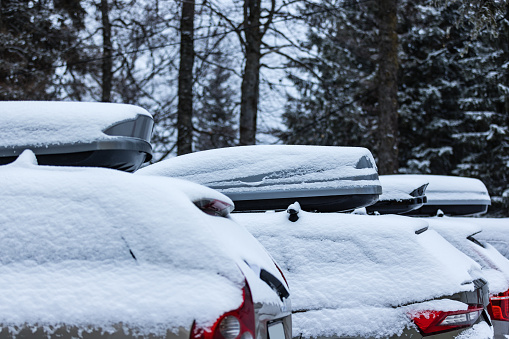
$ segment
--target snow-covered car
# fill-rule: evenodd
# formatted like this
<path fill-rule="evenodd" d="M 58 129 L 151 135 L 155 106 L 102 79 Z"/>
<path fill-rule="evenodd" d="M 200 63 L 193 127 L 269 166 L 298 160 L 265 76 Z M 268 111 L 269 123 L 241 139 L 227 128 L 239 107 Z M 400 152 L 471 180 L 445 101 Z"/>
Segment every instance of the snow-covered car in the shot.
<path fill-rule="evenodd" d="M 469 223 L 473 223 L 480 226 L 483 231 L 477 237 L 487 242 L 493 246 L 505 257 L 509 259 L 509 218 L 494 218 L 482 217 L 478 218 L 464 217 L 455 217 L 455 219 L 462 220 Z"/>
<path fill-rule="evenodd" d="M 82 338 L 158 337 L 196 339 L 291 339 L 291 305 L 286 282 L 278 268 L 262 246 L 247 230 L 229 217 L 232 201 L 216 191 L 190 182 L 169 178 L 138 176 L 111 169 L 100 168 L 39 166 L 33 153 L 25 150 L 15 162 L 0 166 L 0 235 L 2 242 L 0 249 L 0 322 L 2 337 L 33 338 L 49 337 Z"/>
<path fill-rule="evenodd" d="M 230 197 L 235 203 L 235 211 L 249 210 L 284 209 L 298 198 L 302 209 L 309 211 L 342 211 L 369 205 L 377 201 L 378 197 L 382 192 L 375 162 L 370 151 L 364 148 L 356 147 L 311 146 L 301 145 L 256 145 L 208 150 L 172 158 L 144 167 L 135 173 L 146 175 L 156 175 L 181 178 L 196 182 L 202 182 Z"/>
<path fill-rule="evenodd" d="M 466 220 L 449 217 L 433 217 L 426 219 L 431 228 L 435 230 L 454 246 L 460 250 L 481 265 L 484 277 L 488 280 L 490 296 L 490 303 L 488 306 L 488 311 L 491 317 L 493 323 L 495 338 L 500 339 L 508 338 L 509 332 L 509 260 L 503 256 L 490 244 L 480 239 L 483 230 L 480 226 Z"/>
<path fill-rule="evenodd" d="M 490 245 L 497 249 L 499 253 L 509 260 L 509 218 L 489 218 L 485 217 L 473 218 L 454 217 L 454 220 L 476 225 L 482 228 L 482 232 L 476 235 L 476 239 L 480 240 L 483 244 L 488 243 L 487 249 Z M 495 334 L 500 334 L 507 335 L 509 332 L 509 294 L 508 292 L 502 293 L 491 298 L 492 312 L 492 317 L 495 327 Z"/>
<path fill-rule="evenodd" d="M 433 230 L 428 229 L 427 221 L 407 217 L 395 216 L 376 216 L 330 213 L 312 213 L 300 211 L 297 220 L 292 223 L 287 212 L 259 213 L 239 213 L 233 215 L 234 220 L 244 225 L 264 246 L 280 265 L 291 287 L 294 312 L 293 321 L 293 336 L 308 338 L 454 338 L 461 335 L 470 338 L 491 338 L 493 333 L 485 308 L 488 303 L 488 287 L 478 264 L 459 251 Z"/>
<path fill-rule="evenodd" d="M 133 172 L 152 157 L 152 150 L 150 142 L 153 125 L 153 117 L 144 109 L 135 105 L 107 103 L 75 102 L 13 101 L 0 102 L 0 164 L 6 164 L 15 160 L 24 150 L 29 149 L 36 154 L 39 164 L 43 165 L 80 166 L 93 166 L 106 167 Z"/>
<path fill-rule="evenodd" d="M 256 199 L 256 191 L 266 191 L 265 182 L 276 188 L 278 184 L 294 201 L 285 211 L 260 213 L 243 211 L 232 215 L 233 219 L 247 227 L 278 262 L 291 287 L 293 308 L 293 338 L 456 338 L 491 338 L 494 334 L 485 308 L 489 303 L 488 286 L 482 274 L 480 265 L 455 248 L 436 232 L 428 229 L 427 221 L 399 216 L 374 216 L 338 213 L 313 213 L 301 209 L 301 198 L 294 193 L 309 187 L 307 177 L 320 177 L 320 189 L 325 190 L 328 183 L 345 188 L 342 192 L 347 202 L 349 195 L 353 198 L 346 207 L 327 201 L 318 189 L 308 189 L 304 197 L 309 198 L 318 193 L 327 211 L 338 211 L 356 208 L 355 190 L 348 191 L 348 185 L 363 184 L 372 187 L 379 185 L 378 177 L 372 176 L 358 181 L 350 174 L 360 168 L 366 170 L 367 166 L 357 166 L 355 161 L 343 166 L 341 160 L 341 147 L 332 147 L 330 151 L 325 147 L 297 146 L 262 147 L 264 160 L 258 167 L 253 147 L 227 151 L 228 160 L 213 157 L 211 151 L 195 153 L 167 160 L 142 169 L 136 173 L 179 177 L 214 187 L 227 195 L 232 193 L 232 183 L 239 183 L 238 177 L 249 171 L 249 177 L 258 179 L 242 183 L 239 195 L 245 190 Z M 286 148 L 297 159 L 307 159 L 302 166 L 307 172 L 285 170 L 285 166 L 293 168 L 295 164 L 283 158 Z M 328 169 L 321 168 L 320 153 L 325 164 L 336 163 Z M 278 204 L 268 205 L 272 211 L 280 209 Z M 225 154 L 223 150 L 217 150 L 214 155 Z M 329 152 L 335 152 L 334 161 Z M 255 211 L 260 206 L 253 204 Z M 230 165 L 223 168 L 224 162 Z"/>
<path fill-rule="evenodd" d="M 454 214 L 476 215 L 487 206 L 490 199 L 486 188 L 483 183 L 476 179 L 452 177 L 442 176 L 414 175 L 392 175 L 379 177 L 385 194 L 389 196 L 404 199 L 403 192 L 412 190 L 412 187 L 417 187 L 427 182 L 433 183 L 431 195 L 433 207 L 422 210 L 417 213 L 421 217 L 428 216 L 425 220 L 429 223 L 431 228 L 436 231 L 455 247 L 470 257 L 480 265 L 489 284 L 490 298 L 490 303 L 487 308 L 493 322 L 495 338 L 504 339 L 509 333 L 509 260 L 502 255 L 497 249 L 481 239 L 484 233 L 481 226 L 471 221 L 480 220 L 484 218 L 469 218 L 445 217 L 443 211 L 452 212 L 451 202 L 454 202 Z M 391 210 L 391 203 L 396 207 L 400 206 L 400 200 L 396 199 L 386 200 L 385 209 L 377 209 L 383 214 Z M 440 217 L 434 217 L 438 211 Z M 440 187 L 445 182 L 445 189 Z M 469 187 L 462 187 L 468 183 Z M 439 192 L 444 192 L 440 197 Z M 429 191 L 425 190 L 426 196 Z"/>

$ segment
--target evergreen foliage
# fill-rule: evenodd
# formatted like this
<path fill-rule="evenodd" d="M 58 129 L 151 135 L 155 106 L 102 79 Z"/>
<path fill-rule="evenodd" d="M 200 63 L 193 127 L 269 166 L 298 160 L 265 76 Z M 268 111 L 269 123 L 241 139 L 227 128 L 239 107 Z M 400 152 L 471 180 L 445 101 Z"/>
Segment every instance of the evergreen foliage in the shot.
<path fill-rule="evenodd" d="M 408 0 L 403 8 L 401 23 L 401 67 L 400 88 L 400 131 L 401 139 L 400 150 L 401 172 L 457 175 L 479 178 L 487 185 L 494 204 L 492 210 L 494 214 L 508 213 L 500 206 L 507 203 L 502 196 L 507 189 L 509 161 L 508 98 L 505 92 L 507 85 L 507 73 L 505 65 L 508 61 L 506 22 L 499 26 L 498 38 L 494 38 L 489 32 L 479 35 L 477 40 L 470 40 L 472 25 L 456 26 L 458 9 L 453 6 L 437 8 L 430 3 L 420 6 Z"/>
<path fill-rule="evenodd" d="M 487 185 L 494 202 L 494 213 L 509 215 L 509 8 L 507 0 L 399 0 L 398 5 L 399 71 L 399 172 L 459 175 L 479 178 Z M 301 20 L 308 28 L 303 44 L 284 51 L 291 61 L 285 66 L 292 85 L 288 87 L 287 103 L 282 118 L 285 128 L 277 132 L 280 142 L 291 144 L 365 146 L 377 154 L 380 137 L 376 134 L 379 126 L 376 80 L 378 68 L 378 28 L 376 20 L 376 0 L 318 0 L 301 2 L 298 16 L 290 11 L 278 19 Z M 101 96 L 101 25 L 96 2 L 79 0 L 1 0 L 0 6 L 0 100 L 66 100 L 99 100 Z M 128 1 L 110 0 L 110 18 L 112 25 L 112 101 L 141 105 L 154 113 L 157 125 L 154 140 L 157 161 L 174 153 L 178 71 L 178 3 L 157 1 Z M 233 66 L 229 60 L 246 52 L 225 42 L 228 33 L 242 36 L 243 7 L 235 5 L 227 11 L 220 7 L 205 12 L 205 1 L 198 13 L 195 40 L 198 59 L 194 66 L 193 93 L 196 116 L 193 142 L 197 151 L 238 144 L 239 92 L 243 62 Z M 278 52 L 280 41 L 271 46 L 267 38 L 263 46 L 264 50 Z M 273 70 L 279 65 L 260 65 Z M 263 94 L 258 100 L 267 100 Z"/>
<path fill-rule="evenodd" d="M 298 69 L 288 75 L 298 93 L 289 96 L 283 119 L 288 130 L 279 133 L 279 137 L 287 144 L 300 144 L 366 146 L 371 148 L 375 141 L 374 130 L 376 123 L 376 114 L 374 86 L 374 79 L 376 72 L 376 44 L 373 7 L 373 1 L 350 1 L 346 2 L 325 0 L 317 4 L 309 3 L 301 10 L 310 28 L 308 33 L 307 42 L 303 47 L 307 50 L 309 55 L 289 65 Z"/>
<path fill-rule="evenodd" d="M 236 113 L 235 91 L 230 87 L 231 81 L 231 73 L 221 65 L 225 65 L 226 60 L 220 51 L 214 54 L 211 61 L 214 65 L 198 99 L 200 106 L 196 111 L 197 121 L 196 123 L 198 135 L 195 142 L 195 147 L 196 151 L 218 148 L 236 146 L 238 137 L 237 139 L 238 130 L 237 125 L 238 117 Z"/>
<path fill-rule="evenodd" d="M 460 3 L 437 6 L 435 1 L 420 2 L 408 0 L 399 2 L 399 23 L 398 30 L 400 46 L 399 102 L 400 106 L 399 135 L 400 172 L 457 175 L 479 178 L 487 185 L 494 202 L 494 213 L 509 213 L 499 207 L 508 203 L 509 150 L 508 89 L 508 48 L 507 17 L 499 21 L 496 34 L 489 30 L 477 32 L 477 40 L 470 39 L 477 28 L 475 21 L 464 20 L 460 26 L 458 14 L 464 4 Z M 294 83 L 297 94 L 290 95 L 283 120 L 288 130 L 278 133 L 284 143 L 365 146 L 376 154 L 377 137 L 373 131 L 377 128 L 376 105 L 373 90 L 376 67 L 376 32 L 372 30 L 373 18 L 370 3 L 352 2 L 340 5 L 323 0 L 318 5 L 308 4 L 302 12 L 316 12 L 316 5 L 325 11 L 308 19 L 309 29 L 306 46 L 309 56 L 301 58 L 289 77 Z"/>
<path fill-rule="evenodd" d="M 23 99 L 44 100 L 56 99 L 59 93 L 55 85 L 56 70 L 55 65 L 66 62 L 75 58 L 75 52 L 73 48 L 77 38 L 78 30 L 83 27 L 83 20 L 84 12 L 78 0 L 61 1 L 37 0 L 2 0 L 0 6 L 0 100 L 19 100 Z"/>

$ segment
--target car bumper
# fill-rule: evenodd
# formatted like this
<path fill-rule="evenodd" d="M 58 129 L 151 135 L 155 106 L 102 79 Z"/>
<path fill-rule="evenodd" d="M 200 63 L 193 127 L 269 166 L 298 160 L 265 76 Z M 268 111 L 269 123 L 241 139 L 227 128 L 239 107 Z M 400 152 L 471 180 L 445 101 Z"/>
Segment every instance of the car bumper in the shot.
<path fill-rule="evenodd" d="M 149 334 L 147 335 L 136 332 L 136 330 L 132 330 L 121 324 L 119 324 L 107 329 L 70 326 L 63 325 L 58 327 L 48 326 L 30 327 L 32 326 L 3 326 L 0 332 L 0 338 L 21 338 L 25 339 L 46 338 L 62 338 L 66 339 L 77 338 L 95 339 L 132 338 L 149 338 L 154 339 L 158 338 L 177 339 L 189 339 L 190 335 L 190 329 L 180 328 L 174 332 L 168 329 L 164 335 Z"/>

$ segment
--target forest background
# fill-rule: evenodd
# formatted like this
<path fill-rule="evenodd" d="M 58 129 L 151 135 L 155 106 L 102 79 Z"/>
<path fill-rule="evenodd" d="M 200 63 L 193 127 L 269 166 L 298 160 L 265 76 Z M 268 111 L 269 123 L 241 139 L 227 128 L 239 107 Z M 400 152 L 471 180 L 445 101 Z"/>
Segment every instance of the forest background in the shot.
<path fill-rule="evenodd" d="M 509 2 L 505 0 L 204 0 L 6 0 L 0 0 L 0 100 L 62 100 L 120 102 L 142 106 L 153 114 L 156 122 L 153 140 L 155 161 L 180 154 L 220 147 L 255 144 L 300 144 L 362 146 L 373 151 L 381 174 L 404 173 L 423 173 L 457 175 L 479 178 L 487 185 L 492 199 L 491 216 L 509 216 Z"/>

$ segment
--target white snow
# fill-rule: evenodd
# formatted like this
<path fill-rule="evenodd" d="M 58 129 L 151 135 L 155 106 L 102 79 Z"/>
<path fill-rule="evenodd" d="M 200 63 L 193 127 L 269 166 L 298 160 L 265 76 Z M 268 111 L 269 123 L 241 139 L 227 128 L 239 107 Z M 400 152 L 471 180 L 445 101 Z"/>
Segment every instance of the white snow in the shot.
<path fill-rule="evenodd" d="M 481 239 L 487 242 L 493 246 L 505 257 L 509 259 L 509 218 L 489 218 L 485 217 L 477 218 L 464 218 L 456 217 L 453 219 L 463 220 L 464 222 L 473 223 L 480 226 L 482 228 L 482 232 L 478 234 L 476 238 Z"/>
<path fill-rule="evenodd" d="M 414 198 L 409 194 L 415 190 L 422 186 L 426 185 L 430 182 L 424 177 L 420 178 L 412 177 L 405 175 L 384 175 L 379 177 L 380 183 L 382 184 L 382 188 L 383 194 L 379 197 L 379 201 L 383 201 L 392 200 L 400 201 L 406 199 L 410 199 Z"/>
<path fill-rule="evenodd" d="M 420 311 L 438 310 L 445 311 L 454 311 L 467 309 L 467 305 L 457 301 L 446 299 L 441 299 L 394 308 L 388 307 L 366 306 L 360 305 L 357 307 L 347 308 L 327 309 L 311 310 L 304 313 L 295 313 L 292 318 L 294 328 L 293 337 L 301 335 L 305 338 L 321 336 L 336 336 L 339 332 L 340 336 L 386 338 L 396 335 L 400 335 L 405 328 L 413 325 L 409 322 L 409 318 L 413 315 L 418 315 Z M 322 327 L 316 325 L 321 323 Z"/>
<path fill-rule="evenodd" d="M 414 233 L 428 226 L 424 220 L 395 216 L 371 216 L 331 213 L 309 213 L 301 211 L 297 222 L 289 222 L 287 212 L 269 213 L 240 213 L 231 215 L 233 219 L 246 226 L 267 249 L 279 264 L 285 275 L 291 288 L 294 313 L 293 322 L 293 336 L 313 337 L 332 334 L 339 336 L 362 336 L 377 335 L 384 337 L 399 333 L 405 328 L 414 325 L 406 314 L 423 308 L 415 304 L 473 289 L 472 279 L 481 277 L 480 266 L 455 248 L 432 229 L 419 234 Z M 455 304 L 431 303 L 423 307 L 442 310 L 464 309 L 465 305 L 460 303 Z"/>
<path fill-rule="evenodd" d="M 55 144 L 89 142 L 116 138 L 107 135 L 102 132 L 112 125 L 123 121 L 135 119 L 137 115 L 150 115 L 147 111 L 140 107 L 132 105 L 107 103 L 79 102 L 55 102 L 33 101 L 6 101 L 0 103 L 0 145 L 7 147 L 23 146 L 27 145 L 34 146 L 39 146 Z"/>
<path fill-rule="evenodd" d="M 426 192 L 428 200 L 427 204 L 436 205 L 453 205 L 467 203 L 485 205 L 490 205 L 491 203 L 490 197 L 486 187 L 480 180 L 473 178 L 458 177 L 452 176 L 428 175 L 413 175 L 409 174 L 404 176 L 406 176 L 410 179 L 414 178 L 416 180 L 425 180 L 429 182 Z"/>
<path fill-rule="evenodd" d="M 483 232 L 481 226 L 471 223 L 469 219 L 465 218 L 458 219 L 453 217 L 436 217 L 432 218 L 426 218 L 432 228 L 458 249 L 467 255 L 481 265 L 484 276 L 489 284 L 490 294 L 496 294 L 506 292 L 509 288 L 509 260 L 501 255 L 494 247 L 478 238 L 482 238 Z M 466 238 L 473 235 L 476 240 L 480 241 L 483 247 Z"/>
<path fill-rule="evenodd" d="M 493 327 L 490 327 L 486 322 L 482 322 L 477 324 L 476 324 L 462 333 L 455 338 L 458 339 L 489 339 L 493 338 L 494 332 Z"/>
<path fill-rule="evenodd" d="M 42 326 L 50 328 L 63 324 L 92 329 L 111 329 L 120 323 L 144 336 L 149 334 L 164 335 L 167 330 L 189 329 L 194 319 L 200 326 L 209 326 L 224 312 L 238 308 L 242 301 L 242 287 L 246 277 L 253 292 L 253 300 L 289 307 L 289 302 L 283 305 L 276 294 L 255 275 L 242 274 L 238 267 L 247 272 L 246 263 L 267 269 L 276 277 L 280 276 L 269 255 L 245 228 L 226 218 L 210 216 L 200 211 L 188 198 L 202 196 L 229 200 L 224 195 L 196 184 L 170 178 L 138 176 L 109 169 L 93 168 L 37 166 L 33 152 L 25 151 L 14 163 L 0 167 L 0 202 L 3 211 L 0 217 L 0 228 L 3 244 L 0 249 L 0 323 L 13 329 L 25 324 L 29 327 Z"/>
<path fill-rule="evenodd" d="M 313 189 L 360 188 L 379 184 L 375 162 L 370 151 L 364 148 L 350 147 L 289 145 L 256 145 L 209 150 L 176 157 L 153 164 L 138 170 L 136 174 L 176 177 L 207 185 L 227 194 L 250 191 L 255 188 L 257 192 L 278 190 L 289 191 Z M 370 163 L 373 167 L 357 168 L 359 163 Z"/>

